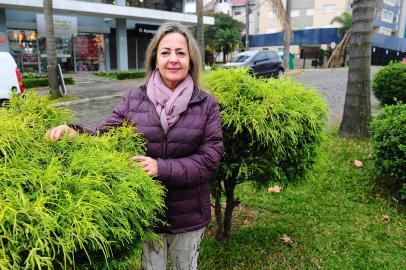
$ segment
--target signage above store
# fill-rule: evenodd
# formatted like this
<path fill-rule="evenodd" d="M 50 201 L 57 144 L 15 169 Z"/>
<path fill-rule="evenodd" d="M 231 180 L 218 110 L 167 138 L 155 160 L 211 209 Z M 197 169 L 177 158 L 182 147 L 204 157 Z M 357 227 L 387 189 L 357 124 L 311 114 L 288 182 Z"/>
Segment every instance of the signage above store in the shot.
<path fill-rule="evenodd" d="M 159 25 L 138 24 L 137 24 L 135 26 L 135 35 L 138 36 L 144 36 L 151 37 L 156 34 L 159 27 Z"/>
<path fill-rule="evenodd" d="M 54 15 L 53 17 L 54 25 L 54 29 L 55 37 L 66 39 L 66 38 L 70 38 L 73 36 L 77 35 L 78 32 L 77 17 L 68 16 Z M 38 32 L 40 36 L 45 37 L 46 30 L 45 25 L 45 18 L 44 14 L 37 14 L 37 26 Z"/>

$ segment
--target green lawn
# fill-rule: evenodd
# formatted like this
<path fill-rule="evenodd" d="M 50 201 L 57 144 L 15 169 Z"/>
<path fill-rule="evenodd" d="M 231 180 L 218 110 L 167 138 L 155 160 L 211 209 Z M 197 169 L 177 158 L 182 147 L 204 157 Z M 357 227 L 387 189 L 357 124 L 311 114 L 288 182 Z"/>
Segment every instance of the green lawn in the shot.
<path fill-rule="evenodd" d="M 234 225 L 231 239 L 224 242 L 216 242 L 212 236 L 206 236 L 202 242 L 198 269 L 353 269 L 406 269 L 406 213 L 403 207 L 386 195 L 383 189 L 375 185 L 375 178 L 370 141 L 362 140 L 342 139 L 330 132 L 323 144 L 321 158 L 311 175 L 307 179 L 295 184 L 282 184 L 282 193 L 268 193 L 266 188 L 256 190 L 251 184 L 245 184 L 238 187 L 237 194 L 241 201 L 241 207 L 234 212 Z M 285 234 L 290 237 L 294 244 L 284 244 L 281 238 Z M 354 167 L 354 159 L 361 160 L 365 165 L 360 168 Z M 388 214 L 390 221 L 382 221 L 382 214 Z M 214 227 L 208 227 L 206 234 L 211 235 Z"/>

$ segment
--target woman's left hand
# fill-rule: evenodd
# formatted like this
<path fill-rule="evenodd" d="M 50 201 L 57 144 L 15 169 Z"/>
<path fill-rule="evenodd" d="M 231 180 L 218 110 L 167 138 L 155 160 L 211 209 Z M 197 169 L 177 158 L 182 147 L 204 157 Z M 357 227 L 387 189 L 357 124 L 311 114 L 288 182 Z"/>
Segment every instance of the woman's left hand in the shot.
<path fill-rule="evenodd" d="M 158 176 L 158 164 L 157 160 L 151 158 L 146 156 L 132 156 L 131 159 L 140 163 L 143 169 L 143 171 L 147 172 L 149 176 L 154 177 Z"/>

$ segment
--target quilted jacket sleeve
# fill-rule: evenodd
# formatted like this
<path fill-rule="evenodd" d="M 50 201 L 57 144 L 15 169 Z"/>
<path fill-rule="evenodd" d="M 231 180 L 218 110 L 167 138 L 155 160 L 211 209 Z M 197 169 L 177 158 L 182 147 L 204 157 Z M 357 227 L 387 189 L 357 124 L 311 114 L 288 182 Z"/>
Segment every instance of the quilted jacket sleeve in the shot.
<path fill-rule="evenodd" d="M 158 179 L 162 181 L 164 185 L 173 186 L 191 186 L 199 184 L 202 181 L 208 181 L 219 165 L 220 160 L 224 150 L 223 139 L 221 129 L 221 122 L 218 104 L 214 97 L 209 96 L 207 114 L 207 119 L 204 130 L 204 138 L 196 153 L 183 158 L 173 159 L 158 159 Z"/>

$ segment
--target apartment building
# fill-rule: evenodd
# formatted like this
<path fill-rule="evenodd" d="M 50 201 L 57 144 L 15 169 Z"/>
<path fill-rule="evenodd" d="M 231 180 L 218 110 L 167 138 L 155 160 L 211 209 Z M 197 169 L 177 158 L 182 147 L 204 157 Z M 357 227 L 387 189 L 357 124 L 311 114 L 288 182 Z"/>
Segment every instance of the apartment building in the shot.
<path fill-rule="evenodd" d="M 402 0 L 400 17 L 399 22 L 399 29 L 397 33 L 397 36 L 402 38 L 406 38 L 406 0 Z"/>
<path fill-rule="evenodd" d="M 388 36 L 397 36 L 404 37 L 399 35 L 400 23 L 401 8 L 401 4 L 402 0 L 383 0 L 381 4 L 380 9 L 377 10 L 374 23 L 374 32 Z"/>
<path fill-rule="evenodd" d="M 144 69 L 145 54 L 147 46 L 160 24 L 166 21 L 178 21 L 187 26 L 194 26 L 197 22 L 197 15 L 185 13 L 186 0 L 65 0 L 53 1 L 54 9 L 54 24 L 57 47 L 57 53 L 58 61 L 65 71 L 88 71 L 118 69 L 117 70 Z M 0 0 L 0 51 L 11 52 L 22 71 L 43 72 L 46 68 L 46 57 L 45 22 L 43 12 L 43 0 Z M 204 24 L 214 24 L 214 17 L 204 17 Z"/>

